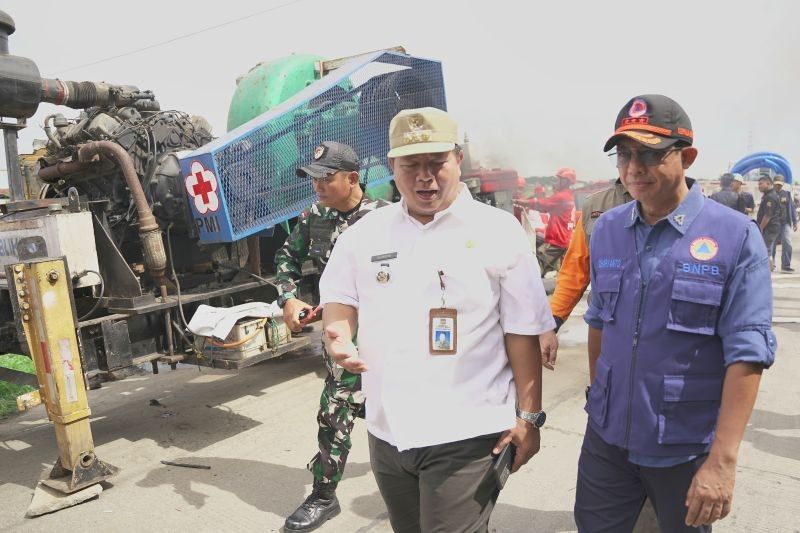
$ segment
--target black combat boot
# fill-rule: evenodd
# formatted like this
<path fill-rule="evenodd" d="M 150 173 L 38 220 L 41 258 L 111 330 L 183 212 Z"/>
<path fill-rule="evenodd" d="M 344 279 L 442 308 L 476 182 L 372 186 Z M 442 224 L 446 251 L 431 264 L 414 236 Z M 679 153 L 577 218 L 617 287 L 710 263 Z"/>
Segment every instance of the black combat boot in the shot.
<path fill-rule="evenodd" d="M 285 520 L 285 530 L 295 532 L 307 532 L 315 530 L 329 519 L 338 515 L 341 511 L 339 503 L 335 493 L 337 483 L 323 483 L 315 480 L 312 494 Z"/>

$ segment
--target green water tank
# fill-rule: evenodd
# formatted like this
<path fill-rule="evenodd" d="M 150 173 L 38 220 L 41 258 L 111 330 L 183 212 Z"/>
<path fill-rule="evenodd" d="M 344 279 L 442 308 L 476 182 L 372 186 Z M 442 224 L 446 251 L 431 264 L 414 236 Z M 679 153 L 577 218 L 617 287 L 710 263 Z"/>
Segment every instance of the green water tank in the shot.
<path fill-rule="evenodd" d="M 228 132 L 278 105 L 308 86 L 316 80 L 315 65 L 324 58 L 309 54 L 297 54 L 257 65 L 239 80 L 229 108 L 227 123 Z"/>
<path fill-rule="evenodd" d="M 256 166 L 267 165 L 275 172 L 273 187 L 280 190 L 285 179 L 293 180 L 294 170 L 301 162 L 309 158 L 318 140 L 340 140 L 352 135 L 359 126 L 358 105 L 357 97 L 346 98 L 338 104 L 314 116 L 317 106 L 324 105 L 332 98 L 340 101 L 342 93 L 353 89 L 350 81 L 346 79 L 336 87 L 289 113 L 275 119 L 263 129 L 262 135 L 273 139 L 267 149 L 251 155 Z M 324 58 L 311 54 L 296 54 L 257 65 L 239 80 L 229 108 L 227 123 L 228 132 L 277 106 L 317 80 L 316 64 Z M 386 167 L 370 165 L 370 172 L 362 171 L 361 180 L 367 184 L 367 197 L 391 199 L 392 191 L 391 184 L 374 182 L 391 174 Z M 309 120 L 304 119 L 309 115 L 314 117 Z M 278 132 L 289 132 L 282 135 Z"/>

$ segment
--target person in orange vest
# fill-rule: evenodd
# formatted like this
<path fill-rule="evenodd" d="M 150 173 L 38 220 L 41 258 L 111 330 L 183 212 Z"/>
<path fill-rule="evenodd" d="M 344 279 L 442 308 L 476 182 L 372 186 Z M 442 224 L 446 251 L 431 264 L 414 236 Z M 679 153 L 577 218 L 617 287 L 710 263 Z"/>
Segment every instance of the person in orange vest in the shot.
<path fill-rule="evenodd" d="M 545 230 L 544 243 L 536 250 L 542 276 L 551 271 L 558 271 L 561 260 L 568 248 L 574 227 L 575 205 L 574 194 L 570 187 L 576 183 L 576 174 L 573 169 L 565 167 L 559 169 L 556 174 L 557 181 L 554 187 L 554 194 L 547 198 L 534 198 L 515 200 L 515 205 L 549 214 L 548 222 Z"/>
<path fill-rule="evenodd" d="M 596 221 L 605 211 L 628 202 L 633 199 L 618 178 L 613 186 L 592 194 L 585 199 L 582 206 L 581 215 L 573 232 L 570 243 L 561 265 L 556 283 L 555 290 L 550 300 L 551 307 L 557 327 L 556 332 L 568 318 L 588 287 L 590 278 L 589 240 Z"/>

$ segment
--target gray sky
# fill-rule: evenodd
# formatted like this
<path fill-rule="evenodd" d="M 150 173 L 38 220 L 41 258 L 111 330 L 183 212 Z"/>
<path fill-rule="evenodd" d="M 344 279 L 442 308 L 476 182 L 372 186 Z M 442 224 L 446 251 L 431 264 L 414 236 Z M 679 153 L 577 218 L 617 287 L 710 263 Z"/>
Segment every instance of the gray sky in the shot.
<path fill-rule="evenodd" d="M 620 107 L 634 94 L 663 93 L 679 101 L 691 118 L 700 155 L 689 175 L 713 179 L 750 151 L 774 151 L 784 155 L 800 174 L 798 66 L 800 2 L 723 0 L 655 2 L 627 1 L 490 1 L 408 0 L 392 2 L 353 0 L 287 0 L 203 2 L 139 0 L 129 3 L 89 0 L 74 2 L 3 0 L 0 8 L 13 16 L 18 30 L 9 39 L 10 53 L 35 60 L 43 77 L 129 84 L 154 91 L 163 109 L 176 109 L 205 116 L 213 124 L 215 136 L 223 134 L 235 79 L 257 63 L 295 53 L 313 53 L 332 58 L 403 44 L 411 54 L 442 60 L 449 108 L 471 138 L 473 150 L 485 164 L 516 168 L 522 175 L 549 175 L 559 166 L 574 166 L 580 179 L 606 179 L 617 175 L 601 149 Z M 43 104 L 20 135 L 20 152 L 30 151 L 32 138 L 44 138 L 40 120 L 55 107 Z M 242 17 L 246 19 L 137 53 L 80 68 L 73 68 L 158 43 Z M 248 15 L 284 4 L 267 14 Z M 59 108 L 69 118 L 78 111 Z"/>

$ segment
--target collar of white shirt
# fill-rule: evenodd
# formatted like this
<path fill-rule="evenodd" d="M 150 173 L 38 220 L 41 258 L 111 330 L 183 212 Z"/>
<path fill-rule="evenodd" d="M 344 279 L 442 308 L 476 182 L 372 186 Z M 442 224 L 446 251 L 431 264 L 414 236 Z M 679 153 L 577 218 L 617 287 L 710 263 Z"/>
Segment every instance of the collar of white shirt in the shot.
<path fill-rule="evenodd" d="M 458 194 L 452 203 L 447 208 L 435 213 L 433 221 L 427 225 L 429 226 L 443 217 L 447 216 L 464 217 L 472 204 L 473 198 L 466 185 L 463 182 L 458 184 L 459 190 Z M 404 197 L 400 203 L 402 213 L 413 223 L 420 226 L 425 226 L 408 212 L 408 207 Z"/>

